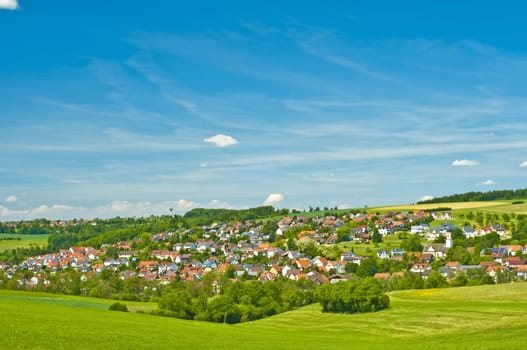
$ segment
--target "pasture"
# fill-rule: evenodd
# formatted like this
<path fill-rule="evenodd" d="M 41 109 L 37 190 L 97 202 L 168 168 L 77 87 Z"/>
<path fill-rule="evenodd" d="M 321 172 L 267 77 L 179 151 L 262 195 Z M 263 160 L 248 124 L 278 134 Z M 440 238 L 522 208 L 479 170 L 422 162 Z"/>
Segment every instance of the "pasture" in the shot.
<path fill-rule="evenodd" d="M 47 245 L 49 235 L 45 234 L 31 234 L 33 235 L 25 234 L 0 234 L 0 250 L 9 249 L 15 249 L 19 247 L 28 247 L 31 245 L 39 245 L 41 248 Z M 15 238 L 7 240 L 1 238 Z M 16 239 L 20 237 L 20 240 Z"/>
<path fill-rule="evenodd" d="M 56 301 L 50 304 L 48 295 L 7 291 L 0 291 L 0 313 L 2 348 L 11 349 L 88 349 L 96 348 L 113 349 L 122 348 L 145 349 L 300 349 L 413 349 L 417 347 L 429 349 L 516 349 L 526 347 L 524 329 L 527 325 L 527 282 L 506 285 L 469 287 L 435 290 L 416 290 L 390 293 L 391 307 L 387 310 L 375 313 L 349 315 L 321 313 L 319 304 L 313 305 L 258 321 L 234 325 L 227 325 L 158 317 L 132 312 L 127 313 L 107 311 L 107 307 L 112 301 L 83 298 L 52 296 Z"/>

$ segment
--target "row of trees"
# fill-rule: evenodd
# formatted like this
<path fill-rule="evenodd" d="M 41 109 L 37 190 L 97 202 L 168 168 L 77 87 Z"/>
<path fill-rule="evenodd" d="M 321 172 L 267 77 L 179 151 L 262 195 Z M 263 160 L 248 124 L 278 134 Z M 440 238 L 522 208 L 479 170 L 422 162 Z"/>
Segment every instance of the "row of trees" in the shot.
<path fill-rule="evenodd" d="M 224 283 L 216 281 L 212 284 L 190 284 L 176 283 L 171 288 L 164 291 L 159 301 L 159 309 L 154 314 L 173 317 L 224 323 L 235 323 L 256 320 L 315 302 L 313 294 L 315 286 L 310 280 L 302 280 L 297 282 L 286 279 L 281 279 L 273 282 L 261 282 L 257 281 L 249 282 Z"/>
<path fill-rule="evenodd" d="M 324 312 L 350 313 L 378 311 L 389 307 L 390 301 L 380 280 L 369 278 L 360 280 L 356 281 L 351 280 L 334 284 L 324 284 L 317 289 L 315 294 L 316 298 L 321 305 Z"/>

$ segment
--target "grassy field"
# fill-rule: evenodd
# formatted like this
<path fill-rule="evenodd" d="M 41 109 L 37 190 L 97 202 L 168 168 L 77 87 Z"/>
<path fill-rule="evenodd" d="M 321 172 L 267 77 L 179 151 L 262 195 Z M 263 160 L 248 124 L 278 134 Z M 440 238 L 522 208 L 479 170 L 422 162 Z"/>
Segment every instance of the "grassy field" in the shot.
<path fill-rule="evenodd" d="M 97 348 L 112 349 L 121 348 L 144 349 L 319 349 L 413 349 L 417 347 L 431 349 L 520 349 L 526 346 L 524 330 L 527 325 L 527 282 L 507 285 L 471 287 L 452 289 L 393 292 L 390 296 L 392 303 L 390 309 L 378 313 L 347 315 L 320 313 L 320 305 L 313 305 L 297 310 L 254 322 L 235 325 L 225 325 L 150 316 L 146 314 L 113 312 L 107 311 L 108 301 L 83 298 L 55 298 L 50 295 L 0 291 L 0 329 L 1 349 L 88 349 Z"/>
<path fill-rule="evenodd" d="M 41 246 L 46 246 L 48 241 L 48 235 L 46 234 L 23 235 L 19 234 L 0 234 L 0 250 L 5 249 L 12 249 L 20 247 L 28 247 L 32 244 Z M 2 240 L 2 238 L 20 238 L 20 240 Z"/>
<path fill-rule="evenodd" d="M 373 243 L 369 244 L 360 243 L 352 242 L 344 242 L 338 243 L 338 247 L 343 251 L 350 251 L 353 249 L 356 255 L 368 256 L 369 255 L 375 255 L 377 251 L 384 250 L 391 251 L 392 248 L 400 248 L 401 241 L 396 233 L 392 235 L 388 235 L 383 238 L 383 242 L 376 244 Z"/>
<path fill-rule="evenodd" d="M 401 211 L 403 210 L 408 211 L 427 210 L 436 208 L 447 207 L 453 210 L 462 209 L 477 209 L 490 207 L 494 207 L 505 206 L 511 203 L 507 201 L 479 201 L 477 202 L 463 202 L 443 203 L 421 204 L 400 205 L 392 206 L 381 207 L 371 208 L 372 211 L 377 210 L 382 212 L 389 211 Z"/>

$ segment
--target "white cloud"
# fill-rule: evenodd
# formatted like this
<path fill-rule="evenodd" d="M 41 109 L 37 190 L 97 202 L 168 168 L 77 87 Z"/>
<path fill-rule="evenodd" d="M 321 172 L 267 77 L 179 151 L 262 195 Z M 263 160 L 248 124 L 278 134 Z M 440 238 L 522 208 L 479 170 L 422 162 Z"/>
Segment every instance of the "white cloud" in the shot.
<path fill-rule="evenodd" d="M 202 168 L 206 168 L 207 167 L 207 163 L 201 163 L 200 166 Z"/>
<path fill-rule="evenodd" d="M 137 217 L 155 215 L 166 215 L 170 214 L 170 207 L 177 213 L 182 214 L 191 209 L 202 206 L 199 203 L 183 199 L 175 201 L 166 201 L 155 203 L 147 201 L 134 202 L 124 201 L 116 201 L 103 205 L 89 208 L 87 207 L 79 207 L 60 204 L 48 205 L 43 204 L 31 209 L 13 210 L 0 205 L 0 219 L 5 220 L 29 220 L 37 218 L 58 219 L 87 218 L 86 219 L 97 218 L 108 218 L 117 216 L 126 217 Z"/>
<path fill-rule="evenodd" d="M 284 198 L 284 197 L 282 194 L 278 193 L 273 193 L 269 195 L 263 203 L 263 205 L 269 205 L 273 206 L 283 202 Z"/>
<path fill-rule="evenodd" d="M 340 209 L 349 209 L 352 207 L 348 204 L 346 203 L 342 203 L 344 204 L 341 204 L 337 206 L 339 210 Z"/>
<path fill-rule="evenodd" d="M 426 201 L 434 199 L 434 196 L 430 195 L 425 195 L 419 199 L 421 200 L 419 201 Z"/>
<path fill-rule="evenodd" d="M 452 162 L 452 166 L 473 166 L 481 164 L 477 161 L 464 159 L 462 160 L 456 160 Z"/>
<path fill-rule="evenodd" d="M 496 183 L 496 182 L 490 179 L 488 179 L 484 181 L 478 184 L 478 185 L 487 186 L 495 185 Z"/>
<path fill-rule="evenodd" d="M 521 166 L 519 167 L 525 167 L 523 168 L 527 167 L 527 161 L 525 161 L 519 165 Z"/>
<path fill-rule="evenodd" d="M 222 201 L 214 199 L 215 200 L 211 200 L 208 204 L 208 207 L 213 208 L 231 209 L 234 207 L 225 201 Z"/>
<path fill-rule="evenodd" d="M 18 0 L 0 0 L 0 9 L 15 10 L 19 8 Z"/>
<path fill-rule="evenodd" d="M 219 134 L 216 135 L 205 139 L 204 138 L 204 142 L 210 143 L 214 143 L 217 147 L 225 147 L 234 145 L 238 143 L 238 141 L 232 137 L 227 135 Z"/>
<path fill-rule="evenodd" d="M 7 197 L 6 196 L 5 201 L 8 203 L 13 203 L 17 201 L 19 199 L 16 196 L 12 195 L 11 195 Z"/>

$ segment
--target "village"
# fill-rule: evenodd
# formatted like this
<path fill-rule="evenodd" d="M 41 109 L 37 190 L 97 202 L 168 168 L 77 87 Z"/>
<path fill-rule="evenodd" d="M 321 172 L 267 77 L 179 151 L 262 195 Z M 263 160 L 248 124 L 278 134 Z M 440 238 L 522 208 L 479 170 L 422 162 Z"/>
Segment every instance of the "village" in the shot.
<path fill-rule="evenodd" d="M 0 269 L 7 279 L 16 279 L 18 287 L 30 289 L 50 285 L 49 276 L 75 270 L 81 274 L 81 281 L 86 282 L 104 272 L 118 275 L 123 281 L 135 278 L 162 285 L 176 281 L 199 282 L 209 273 L 226 274 L 233 280 L 248 280 L 271 281 L 281 278 L 296 280 L 307 279 L 316 284 L 331 283 L 346 280 L 366 262 L 375 261 L 375 268 L 370 268 L 366 274 L 385 281 L 404 277 L 408 272 L 425 280 L 433 273 L 439 274 L 448 282 L 459 276 L 477 272 L 490 277 L 490 281 L 499 282 L 499 277 L 506 273 L 507 280 L 527 280 L 527 262 L 521 258 L 527 251 L 527 245 L 509 244 L 496 244 L 477 251 L 475 246 L 457 247 L 464 257 L 449 252 L 454 250 L 454 236 L 462 234 L 463 239 L 475 239 L 492 234 L 500 240 L 510 236 L 502 224 L 492 223 L 487 227 L 475 228 L 469 225 L 459 228 L 452 224 L 453 216 L 451 211 L 437 212 L 418 211 L 414 213 L 349 213 L 338 217 L 333 215 L 309 217 L 299 215 L 285 216 L 270 225 L 255 221 L 220 223 L 200 227 L 200 237 L 191 241 L 192 228 L 149 235 L 149 242 L 144 242 L 144 237 L 112 244 L 104 244 L 99 247 L 75 246 L 53 253 L 30 257 L 18 264 L 0 261 Z M 403 241 L 423 242 L 421 250 L 406 250 L 401 247 L 384 248 L 379 242 L 396 235 Z M 466 255 L 478 258 L 480 264 L 467 264 Z M 354 253 L 357 248 L 365 246 L 369 254 Z M 430 227 L 430 221 L 441 222 L 438 226 Z"/>

